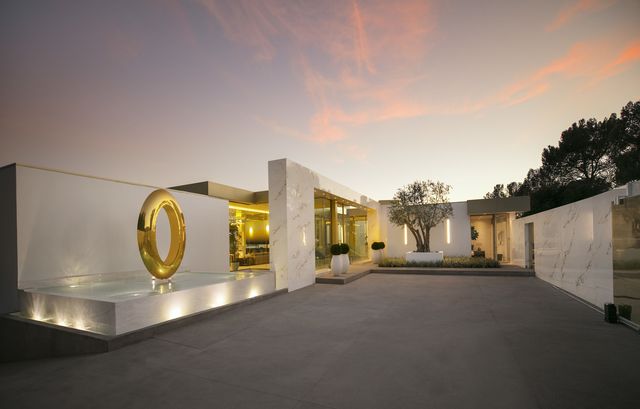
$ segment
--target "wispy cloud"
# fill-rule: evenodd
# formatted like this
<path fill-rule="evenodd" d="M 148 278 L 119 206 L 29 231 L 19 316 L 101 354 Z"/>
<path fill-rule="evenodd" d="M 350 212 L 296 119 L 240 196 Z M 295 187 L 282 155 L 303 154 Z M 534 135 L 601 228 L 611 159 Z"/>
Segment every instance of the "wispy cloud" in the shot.
<path fill-rule="evenodd" d="M 368 43 L 367 34 L 364 28 L 363 20 L 358 3 L 354 0 L 353 5 L 353 23 L 355 31 L 355 53 L 358 64 L 359 72 L 364 68 L 370 73 L 374 73 L 375 69 L 372 63 Z"/>
<path fill-rule="evenodd" d="M 345 139 L 347 132 L 346 127 L 415 115 L 423 111 L 407 97 L 411 79 L 417 76 L 417 63 L 426 54 L 427 36 L 434 26 L 428 3 L 422 0 L 407 0 L 391 3 L 380 0 L 362 4 L 358 1 L 344 2 L 322 2 L 294 3 L 282 0 L 265 0 L 257 3 L 245 0 L 224 3 L 214 0 L 200 0 L 206 9 L 219 23 L 227 37 L 253 48 L 255 60 L 268 61 L 282 54 L 291 58 L 315 110 L 310 119 L 306 139 L 322 143 Z M 323 64 L 316 64 L 318 52 L 325 57 Z M 287 48 L 283 50 L 278 47 L 285 43 Z"/>
<path fill-rule="evenodd" d="M 619 74 L 630 67 L 633 62 L 640 60 L 640 40 L 637 40 L 630 44 L 623 50 L 613 60 L 602 67 L 597 73 L 594 79 L 594 82 L 598 82 L 605 79 L 613 76 Z"/>
<path fill-rule="evenodd" d="M 504 88 L 496 97 L 497 102 L 505 106 L 510 106 L 522 103 L 544 93 L 551 88 L 551 83 L 554 76 L 559 76 L 570 77 L 586 73 L 593 68 L 593 62 L 589 60 L 597 45 L 578 43 L 571 47 L 567 54 L 538 69 L 531 75 L 513 83 Z"/>
<path fill-rule="evenodd" d="M 505 108 L 521 104 L 546 94 L 568 79 L 580 78 L 585 85 L 618 74 L 639 58 L 640 46 L 637 41 L 615 55 L 615 47 L 605 41 L 579 42 L 568 48 L 567 52 L 483 97 L 447 102 L 429 100 L 429 95 L 417 95 L 412 91 L 426 78 L 425 67 L 431 37 L 436 25 L 429 3 L 422 0 L 404 0 L 390 3 L 383 0 L 340 2 L 329 1 L 295 2 L 276 0 L 223 2 L 215 0 L 199 0 L 218 23 L 228 38 L 249 47 L 260 64 L 277 58 L 289 60 L 313 107 L 306 130 L 297 130 L 285 124 L 286 120 L 260 119 L 260 123 L 281 134 L 318 143 L 335 143 L 348 137 L 353 128 L 378 122 L 429 115 L 452 115 L 475 114 L 491 108 Z M 555 30 L 568 23 L 582 13 L 600 10 L 613 3 L 608 0 L 581 0 L 560 11 L 548 29 Z"/>
<path fill-rule="evenodd" d="M 431 105 L 427 111 L 431 114 L 468 114 L 477 113 L 493 107 L 509 107 L 524 103 L 551 91 L 561 83 L 569 79 L 580 79 L 581 87 L 587 87 L 630 68 L 634 62 L 640 60 L 640 40 L 636 40 L 627 46 L 621 51 L 612 51 L 613 46 L 606 42 L 597 41 L 587 43 L 583 42 L 577 43 L 570 47 L 566 54 L 542 66 L 520 79 L 507 84 L 496 92 L 480 99 L 451 104 L 439 104 Z"/>
<path fill-rule="evenodd" d="M 597 11 L 604 9 L 612 5 L 616 0 L 577 0 L 559 11 L 554 18 L 546 27 L 546 31 L 554 31 L 568 24 L 579 15 Z"/>

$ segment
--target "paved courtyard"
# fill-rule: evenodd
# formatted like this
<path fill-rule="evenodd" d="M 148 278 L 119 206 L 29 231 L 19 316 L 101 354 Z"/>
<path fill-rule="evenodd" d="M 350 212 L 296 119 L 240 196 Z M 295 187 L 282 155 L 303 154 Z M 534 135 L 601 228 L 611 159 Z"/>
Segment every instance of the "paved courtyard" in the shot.
<path fill-rule="evenodd" d="M 321 284 L 227 312 L 202 322 L 165 333 L 160 336 L 107 354 L 0 364 L 0 408 L 306 408 L 494 408 L 640 408 L 640 335 L 623 326 L 603 323 L 602 315 L 536 278 L 428 276 L 371 274 L 346 286 Z"/>

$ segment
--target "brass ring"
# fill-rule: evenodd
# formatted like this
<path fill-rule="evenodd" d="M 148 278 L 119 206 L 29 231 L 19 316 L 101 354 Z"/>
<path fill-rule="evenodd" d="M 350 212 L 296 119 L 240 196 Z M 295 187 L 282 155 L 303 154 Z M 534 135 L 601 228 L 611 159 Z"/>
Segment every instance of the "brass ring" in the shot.
<path fill-rule="evenodd" d="M 137 226 L 137 240 L 140 253 L 143 262 L 148 271 L 155 277 L 159 279 L 168 279 L 176 272 L 183 258 L 186 241 L 186 235 L 184 217 L 180 207 L 174 197 L 167 190 L 159 189 L 150 194 L 143 203 L 139 216 Z M 162 208 L 166 211 L 169 221 L 171 236 L 170 247 L 166 259 L 162 260 L 158 252 L 156 234 L 156 226 L 158 217 Z"/>

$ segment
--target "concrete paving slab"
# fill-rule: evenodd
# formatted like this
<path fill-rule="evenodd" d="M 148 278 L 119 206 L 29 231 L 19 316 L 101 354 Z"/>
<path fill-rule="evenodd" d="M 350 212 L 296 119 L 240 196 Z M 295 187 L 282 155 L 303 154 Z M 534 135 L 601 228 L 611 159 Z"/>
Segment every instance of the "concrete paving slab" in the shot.
<path fill-rule="evenodd" d="M 258 303 L 248 305 L 105 354 L 18 362 L 0 365 L 0 407 L 54 407 L 257 408 L 340 409 L 373 408 L 637 408 L 640 401 L 636 392 L 640 379 L 636 363 L 640 361 L 640 336 L 626 327 L 604 323 L 602 315 L 537 278 L 433 276 L 371 274 L 347 286 L 316 285 Z"/>

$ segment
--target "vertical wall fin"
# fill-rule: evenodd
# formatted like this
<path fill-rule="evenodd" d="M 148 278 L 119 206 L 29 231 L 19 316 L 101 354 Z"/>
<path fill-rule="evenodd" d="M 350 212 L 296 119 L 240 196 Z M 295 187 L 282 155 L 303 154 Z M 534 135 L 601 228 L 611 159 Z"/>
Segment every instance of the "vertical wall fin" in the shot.
<path fill-rule="evenodd" d="M 17 258 L 17 215 L 16 182 L 17 173 L 15 164 L 0 168 L 0 314 L 18 311 L 17 280 L 18 273 Z"/>

